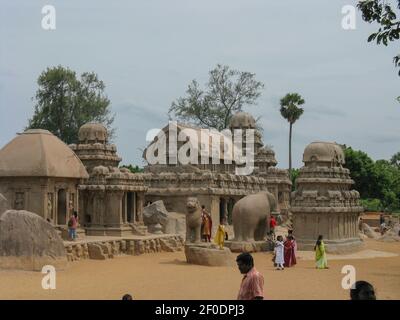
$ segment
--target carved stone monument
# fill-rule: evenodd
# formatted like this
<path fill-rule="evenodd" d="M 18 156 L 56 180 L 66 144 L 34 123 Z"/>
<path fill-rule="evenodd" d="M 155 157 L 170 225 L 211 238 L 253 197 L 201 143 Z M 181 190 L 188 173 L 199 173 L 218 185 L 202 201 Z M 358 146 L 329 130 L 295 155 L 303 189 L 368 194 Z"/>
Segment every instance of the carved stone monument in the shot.
<path fill-rule="evenodd" d="M 350 252 L 358 249 L 363 245 L 358 233 L 358 218 L 363 209 L 359 202 L 359 193 L 355 190 L 349 190 L 354 181 L 350 178 L 350 171 L 343 167 L 345 160 L 343 150 L 339 144 L 327 142 L 313 142 L 305 148 L 303 156 L 304 167 L 301 168 L 296 182 L 297 186 L 296 190 L 292 195 L 292 206 L 294 233 L 300 250 L 312 250 L 319 235 L 323 235 L 328 252 Z"/>

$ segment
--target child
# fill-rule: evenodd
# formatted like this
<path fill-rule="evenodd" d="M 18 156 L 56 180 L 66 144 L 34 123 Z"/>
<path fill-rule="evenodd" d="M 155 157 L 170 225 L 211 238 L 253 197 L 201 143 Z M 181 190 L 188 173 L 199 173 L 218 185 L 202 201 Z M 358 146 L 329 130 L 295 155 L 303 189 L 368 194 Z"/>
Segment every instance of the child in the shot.
<path fill-rule="evenodd" d="M 275 263 L 277 267 L 276 270 L 284 270 L 284 248 L 283 237 L 278 235 L 277 240 L 275 243 L 275 250 L 274 248 L 275 254 Z"/>

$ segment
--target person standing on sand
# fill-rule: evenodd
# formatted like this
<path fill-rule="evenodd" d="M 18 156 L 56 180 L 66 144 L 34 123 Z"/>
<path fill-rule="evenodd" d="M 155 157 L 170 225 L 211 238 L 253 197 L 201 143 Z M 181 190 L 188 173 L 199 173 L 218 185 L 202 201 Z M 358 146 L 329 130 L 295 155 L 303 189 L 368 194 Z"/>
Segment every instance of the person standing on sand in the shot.
<path fill-rule="evenodd" d="M 236 262 L 240 272 L 244 275 L 241 283 L 237 299 L 240 300 L 263 300 L 264 298 L 263 292 L 264 282 L 264 277 L 256 270 L 254 266 L 254 262 L 253 258 L 250 253 L 245 252 L 237 256 Z"/>
<path fill-rule="evenodd" d="M 269 227 L 270 227 L 270 235 L 273 241 L 274 239 L 275 241 L 275 228 L 277 224 L 277 223 L 274 216 L 271 216 Z"/>
<path fill-rule="evenodd" d="M 274 250 L 275 254 L 275 258 L 276 270 L 284 270 L 284 248 L 283 237 L 279 235 L 277 238 L 277 240 L 275 243 L 275 248 Z"/>
<path fill-rule="evenodd" d="M 294 238 L 292 236 L 288 236 L 285 242 L 284 243 L 284 265 L 285 267 L 289 267 L 294 266 L 297 262 L 296 263 L 295 247 L 296 247 Z"/>
<path fill-rule="evenodd" d="M 224 242 L 226 237 L 225 224 L 226 218 L 223 218 L 218 228 L 214 238 L 214 242 L 218 245 L 221 250 L 224 248 Z"/>
<path fill-rule="evenodd" d="M 78 216 L 76 210 L 71 216 L 68 222 L 68 230 L 69 238 L 72 240 L 70 241 L 75 241 L 76 237 L 76 231 L 78 223 Z"/>
<path fill-rule="evenodd" d="M 314 248 L 315 252 L 316 268 L 319 269 L 328 269 L 327 259 L 326 255 L 325 246 L 323 240 L 323 236 L 321 235 L 319 235 L 318 239 Z"/>
<path fill-rule="evenodd" d="M 206 210 L 204 205 L 202 205 L 202 236 L 206 243 L 207 242 L 211 242 L 211 236 L 212 224 L 212 220 L 210 215 Z"/>
<path fill-rule="evenodd" d="M 293 230 L 291 229 L 288 230 L 288 235 L 287 237 L 289 237 L 289 236 L 293 238 L 292 239 L 294 243 L 294 252 L 295 256 L 297 253 L 297 243 L 295 238 L 293 234 Z"/>

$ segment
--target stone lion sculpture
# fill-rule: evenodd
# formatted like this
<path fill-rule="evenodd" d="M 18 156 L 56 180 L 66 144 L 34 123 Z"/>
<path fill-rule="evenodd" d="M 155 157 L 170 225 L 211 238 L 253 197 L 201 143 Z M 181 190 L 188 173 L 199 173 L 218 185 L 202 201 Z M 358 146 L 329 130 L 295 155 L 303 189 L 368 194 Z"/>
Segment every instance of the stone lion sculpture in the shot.
<path fill-rule="evenodd" d="M 202 221 L 200 204 L 197 198 L 193 197 L 188 197 L 186 205 L 187 210 L 186 219 L 186 243 L 201 243 L 201 227 Z"/>
<path fill-rule="evenodd" d="M 270 193 L 267 191 L 249 195 L 239 200 L 234 206 L 232 212 L 232 217 L 235 237 L 234 241 L 247 242 L 264 240 L 265 235 L 269 228 L 269 223 L 271 212 L 276 210 L 276 198 Z"/>

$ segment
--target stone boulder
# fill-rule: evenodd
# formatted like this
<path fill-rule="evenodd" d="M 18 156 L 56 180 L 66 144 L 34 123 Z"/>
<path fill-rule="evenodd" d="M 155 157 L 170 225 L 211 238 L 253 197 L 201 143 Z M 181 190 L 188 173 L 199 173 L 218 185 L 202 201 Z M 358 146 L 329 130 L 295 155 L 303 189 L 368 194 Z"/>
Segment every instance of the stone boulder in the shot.
<path fill-rule="evenodd" d="M 217 247 L 213 245 L 207 244 L 186 244 L 185 247 L 185 254 L 187 262 L 191 264 L 201 265 L 208 266 L 233 266 L 235 262 L 234 258 L 229 248 L 223 248 L 222 250 Z"/>
<path fill-rule="evenodd" d="M 152 203 L 145 207 L 144 206 L 143 213 L 143 220 L 146 226 L 147 225 L 160 224 L 163 226 L 167 223 L 168 219 L 168 212 L 166 209 L 162 200 L 160 200 Z"/>
<path fill-rule="evenodd" d="M 1 194 L 0 195 L 0 214 L 7 210 L 11 209 L 10 208 L 9 204 L 6 198 Z"/>
<path fill-rule="evenodd" d="M 183 214 L 172 212 L 168 212 L 162 200 L 154 202 L 148 206 L 144 207 L 143 214 L 143 220 L 146 226 L 148 226 L 150 233 L 157 232 L 159 235 L 159 228 L 155 225 L 160 224 L 162 227 L 162 233 L 169 234 L 185 234 L 186 230 L 185 218 L 185 214 Z"/>
<path fill-rule="evenodd" d="M 362 227 L 363 232 L 368 238 L 377 239 L 379 238 L 379 234 L 374 231 L 372 227 L 365 223 L 364 224 L 363 222 Z"/>
<path fill-rule="evenodd" d="M 385 232 L 385 233 L 379 240 L 386 242 L 396 242 L 400 241 L 400 224 L 396 223 L 392 228 Z"/>
<path fill-rule="evenodd" d="M 67 264 L 67 260 L 66 251 L 62 240 L 53 226 L 37 214 L 26 211 L 9 210 L 0 214 L 0 268 L 41 271 L 43 266 L 47 265 L 51 265 L 57 268 L 64 268 Z"/>

